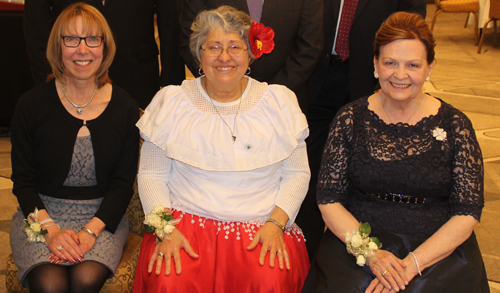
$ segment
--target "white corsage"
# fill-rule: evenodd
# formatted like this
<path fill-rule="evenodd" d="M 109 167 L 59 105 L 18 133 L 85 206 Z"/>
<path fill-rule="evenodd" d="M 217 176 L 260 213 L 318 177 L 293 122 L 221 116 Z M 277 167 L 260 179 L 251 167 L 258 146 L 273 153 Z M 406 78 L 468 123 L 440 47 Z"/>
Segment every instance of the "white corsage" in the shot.
<path fill-rule="evenodd" d="M 356 257 L 356 263 L 360 266 L 364 266 L 368 258 L 372 257 L 378 249 L 382 247 L 382 245 L 378 238 L 374 237 L 368 237 L 371 232 L 371 226 L 366 222 L 362 224 L 361 223 L 358 229 L 352 232 L 346 233 L 346 248 L 348 252 Z"/>
<path fill-rule="evenodd" d="M 36 207 L 34 213 L 30 213 L 26 219 L 24 219 L 24 228 L 28 237 L 26 241 L 33 242 L 45 242 L 45 236 L 43 235 L 47 234 L 47 231 L 42 231 L 41 225 L 38 221 L 38 210 Z"/>
<path fill-rule="evenodd" d="M 447 136 L 446 130 L 445 132 L 444 129 L 437 127 L 432 131 L 433 138 L 434 136 L 436 140 L 441 141 L 445 141 Z"/>
<path fill-rule="evenodd" d="M 145 222 L 144 220 L 145 228 L 146 233 L 154 233 L 157 237 L 158 241 L 162 242 L 162 239 L 169 239 L 169 234 L 175 229 L 175 225 L 179 223 L 181 219 L 176 219 L 168 213 L 164 211 L 164 206 L 158 205 L 153 208 L 153 210 L 145 216 Z"/>

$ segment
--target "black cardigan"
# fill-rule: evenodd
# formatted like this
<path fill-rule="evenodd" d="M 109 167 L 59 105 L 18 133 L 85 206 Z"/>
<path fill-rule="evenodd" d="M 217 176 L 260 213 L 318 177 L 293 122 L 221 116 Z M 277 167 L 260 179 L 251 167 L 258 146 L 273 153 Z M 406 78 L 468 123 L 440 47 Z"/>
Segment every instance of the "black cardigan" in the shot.
<path fill-rule="evenodd" d="M 83 121 L 71 115 L 63 106 L 58 96 L 54 79 L 33 89 L 23 95 L 17 103 L 11 127 L 12 156 L 12 180 L 14 184 L 13 191 L 25 216 L 34 211 L 36 206 L 39 210 L 45 208 L 39 194 L 61 198 L 76 199 L 74 194 L 65 194 L 61 190 L 70 168 L 75 141 L 79 130 L 83 126 Z M 133 194 L 133 185 L 137 170 L 139 139 L 139 133 L 135 125 L 139 117 L 138 105 L 126 92 L 117 86 L 113 86 L 112 97 L 107 107 L 100 116 L 86 122 L 90 132 L 94 151 L 97 185 L 97 197 L 105 197 L 95 215 L 106 224 L 106 229 L 114 233 L 126 209 Z"/>

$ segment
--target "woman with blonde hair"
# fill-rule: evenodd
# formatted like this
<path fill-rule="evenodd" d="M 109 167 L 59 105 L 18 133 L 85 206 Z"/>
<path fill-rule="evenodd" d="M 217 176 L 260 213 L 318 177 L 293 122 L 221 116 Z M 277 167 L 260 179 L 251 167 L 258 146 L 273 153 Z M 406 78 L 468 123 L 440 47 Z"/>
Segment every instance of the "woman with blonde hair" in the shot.
<path fill-rule="evenodd" d="M 136 173 L 139 137 L 135 124 L 139 115 L 137 103 L 123 90 L 111 84 L 108 74 L 108 69 L 114 58 L 115 45 L 111 31 L 103 16 L 93 7 L 83 3 L 75 3 L 64 10 L 54 24 L 48 45 L 47 56 L 53 70 L 53 78 L 46 83 L 36 87 L 24 95 L 17 104 L 11 130 L 12 149 L 13 189 L 20 206 L 12 221 L 10 239 L 14 260 L 19 269 L 19 279 L 24 286 L 29 285 L 31 292 L 99 292 L 105 281 L 112 276 L 119 263 L 128 234 L 128 222 L 123 216 L 133 192 L 133 184 Z"/>

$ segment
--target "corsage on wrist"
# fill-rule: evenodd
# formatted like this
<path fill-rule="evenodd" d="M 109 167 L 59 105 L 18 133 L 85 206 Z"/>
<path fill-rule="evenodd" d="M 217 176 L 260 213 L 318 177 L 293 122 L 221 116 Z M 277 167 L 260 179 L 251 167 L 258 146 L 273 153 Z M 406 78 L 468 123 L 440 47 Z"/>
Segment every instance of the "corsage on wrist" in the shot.
<path fill-rule="evenodd" d="M 42 230 L 42 225 L 39 223 L 38 218 L 38 210 L 36 207 L 34 213 L 30 213 L 26 219 L 24 219 L 24 228 L 28 237 L 26 241 L 33 242 L 45 242 L 45 237 L 44 235 L 48 233 L 46 230 Z"/>
<path fill-rule="evenodd" d="M 144 220 L 145 228 L 146 233 L 153 233 L 157 236 L 157 240 L 161 242 L 164 239 L 170 240 L 169 236 L 171 232 L 175 229 L 175 225 L 179 223 L 181 219 L 176 219 L 168 213 L 164 211 L 164 207 L 162 205 L 158 205 L 153 208 L 153 210 L 145 216 L 145 222 Z"/>
<path fill-rule="evenodd" d="M 371 226 L 366 222 L 362 224 L 361 223 L 358 229 L 351 232 L 346 233 L 346 247 L 348 252 L 356 257 L 357 263 L 360 267 L 365 265 L 367 259 L 372 257 L 378 249 L 382 247 L 382 245 L 378 238 L 374 237 L 368 237 L 371 232 Z"/>

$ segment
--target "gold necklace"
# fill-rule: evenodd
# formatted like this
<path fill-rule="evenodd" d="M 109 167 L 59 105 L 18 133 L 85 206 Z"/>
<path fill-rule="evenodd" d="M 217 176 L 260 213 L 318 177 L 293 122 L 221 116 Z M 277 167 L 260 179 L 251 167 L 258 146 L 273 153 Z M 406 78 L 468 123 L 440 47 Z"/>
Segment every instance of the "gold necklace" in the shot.
<path fill-rule="evenodd" d="M 419 109 L 421 105 L 423 99 L 423 95 L 422 95 L 418 105 L 414 112 L 411 115 L 407 120 L 406 122 L 403 123 L 408 123 L 414 115 Z M 386 101 L 384 98 L 383 109 L 384 111 L 387 117 L 388 117 L 391 124 L 394 124 L 391 118 L 386 110 L 385 106 L 386 102 Z"/>
<path fill-rule="evenodd" d="M 68 96 L 66 92 L 63 84 L 61 82 L 61 88 L 64 94 L 64 95 L 71 105 L 72 105 L 77 108 L 77 112 L 78 114 L 82 114 L 82 109 L 88 105 L 93 99 L 96 93 L 97 89 L 97 83 L 92 94 L 90 98 L 87 102 L 82 105 L 79 105 L 73 102 Z"/>
<path fill-rule="evenodd" d="M 205 76 L 204 83 L 207 94 L 208 95 L 213 106 L 218 115 L 224 123 L 228 128 L 230 130 L 233 143 L 235 142 L 236 138 L 235 134 L 236 120 L 237 116 L 239 113 L 240 108 L 242 99 L 242 85 L 240 80 L 240 101 L 238 107 L 238 109 L 235 116 L 233 125 L 233 129 L 231 129 L 231 128 L 219 112 L 212 99 L 208 91 L 206 79 L 206 77 Z"/>

